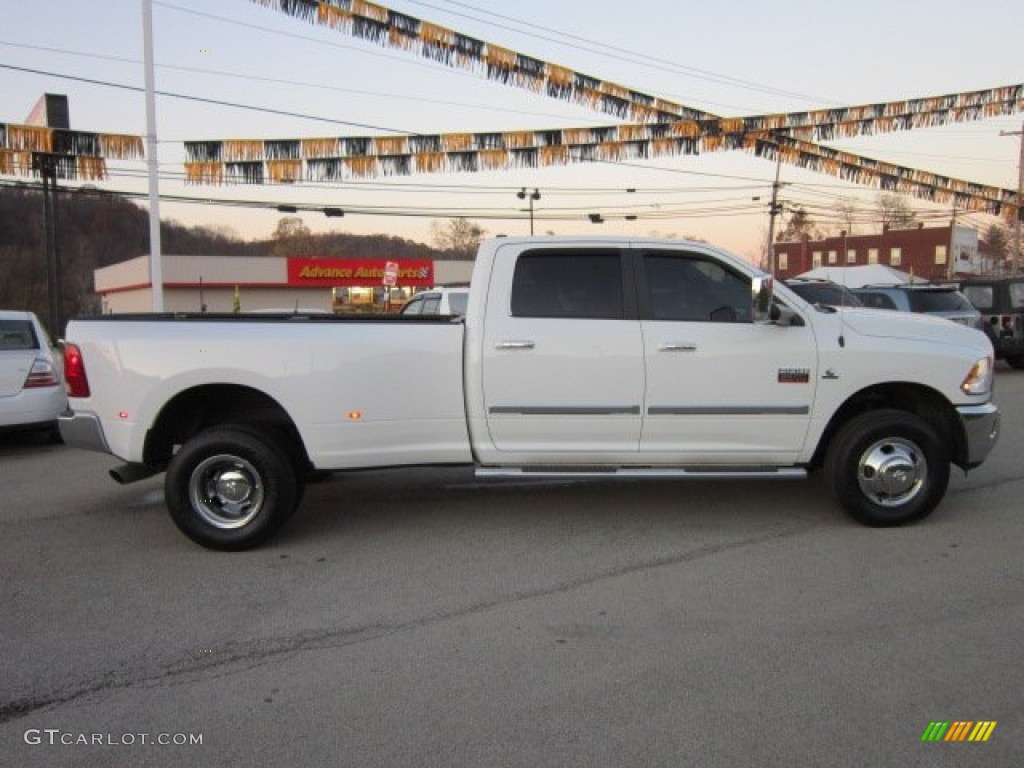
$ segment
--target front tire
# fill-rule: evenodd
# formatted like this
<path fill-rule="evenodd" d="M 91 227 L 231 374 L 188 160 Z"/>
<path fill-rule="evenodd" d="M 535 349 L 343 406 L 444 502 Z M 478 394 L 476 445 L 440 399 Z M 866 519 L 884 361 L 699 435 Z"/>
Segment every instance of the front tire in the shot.
<path fill-rule="evenodd" d="M 858 522 L 872 527 L 891 527 L 917 521 L 931 513 L 944 496 L 948 484 L 950 468 L 950 452 L 932 427 L 920 417 L 904 411 L 885 409 L 861 414 L 844 425 L 833 441 L 827 456 L 825 469 L 834 495 L 841 506 Z"/>
<path fill-rule="evenodd" d="M 241 550 L 257 546 L 267 540 L 293 513 L 299 498 L 296 474 L 290 461 L 271 441 L 259 432 L 243 428 L 215 427 L 199 433 L 183 445 L 171 459 L 165 479 L 165 499 L 173 521 L 183 533 L 202 546 L 220 550 Z"/>

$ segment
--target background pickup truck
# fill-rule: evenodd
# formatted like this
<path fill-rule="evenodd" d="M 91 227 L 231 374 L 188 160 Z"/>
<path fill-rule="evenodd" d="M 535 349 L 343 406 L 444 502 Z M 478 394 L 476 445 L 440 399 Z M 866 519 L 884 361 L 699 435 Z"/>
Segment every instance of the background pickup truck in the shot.
<path fill-rule="evenodd" d="M 888 526 L 920 519 L 933 510 L 945 493 L 951 464 L 968 469 L 980 464 L 997 440 L 999 414 L 990 400 L 993 372 L 992 347 L 984 333 L 935 318 L 870 310 L 812 306 L 781 286 L 743 260 L 706 245 L 676 241 L 603 238 L 504 238 L 485 242 L 478 253 L 465 317 L 119 316 L 72 320 L 64 359 L 71 410 L 60 419 L 63 437 L 70 445 L 109 452 L 128 462 L 110 473 L 124 483 L 166 470 L 165 501 L 178 528 L 202 546 L 239 550 L 265 541 L 295 510 L 310 472 L 410 465 L 473 464 L 481 477 L 794 477 L 821 468 L 841 506 L 865 525 Z"/>

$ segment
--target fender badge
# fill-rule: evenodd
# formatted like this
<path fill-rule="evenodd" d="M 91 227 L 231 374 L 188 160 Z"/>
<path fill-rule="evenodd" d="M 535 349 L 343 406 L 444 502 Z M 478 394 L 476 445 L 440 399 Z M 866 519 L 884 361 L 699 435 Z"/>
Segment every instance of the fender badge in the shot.
<path fill-rule="evenodd" d="M 809 383 L 810 369 L 799 368 L 783 368 L 778 370 L 778 383 Z"/>

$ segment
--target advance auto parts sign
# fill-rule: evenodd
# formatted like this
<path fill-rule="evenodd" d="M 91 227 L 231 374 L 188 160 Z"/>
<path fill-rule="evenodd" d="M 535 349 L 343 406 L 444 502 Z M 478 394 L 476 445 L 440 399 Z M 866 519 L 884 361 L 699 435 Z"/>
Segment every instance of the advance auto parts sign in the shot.
<path fill-rule="evenodd" d="M 398 264 L 396 286 L 430 287 L 434 285 L 434 261 L 427 259 L 343 259 L 287 258 L 287 280 L 289 286 L 356 287 L 381 286 L 384 280 L 386 267 L 389 263 Z"/>

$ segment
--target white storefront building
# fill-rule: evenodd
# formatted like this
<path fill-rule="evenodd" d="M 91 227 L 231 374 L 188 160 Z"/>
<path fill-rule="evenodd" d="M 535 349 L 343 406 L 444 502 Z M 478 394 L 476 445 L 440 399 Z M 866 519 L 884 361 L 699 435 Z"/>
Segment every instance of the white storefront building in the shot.
<path fill-rule="evenodd" d="M 440 285 L 469 282 L 473 261 L 437 261 L 426 259 L 321 258 L 165 255 L 162 259 L 163 305 L 166 312 L 220 312 L 274 310 L 290 311 L 295 309 L 334 312 L 394 311 L 417 290 Z M 152 312 L 153 300 L 149 255 L 144 256 L 95 270 L 95 292 L 99 295 L 103 313 Z"/>

